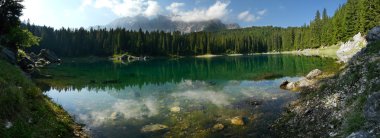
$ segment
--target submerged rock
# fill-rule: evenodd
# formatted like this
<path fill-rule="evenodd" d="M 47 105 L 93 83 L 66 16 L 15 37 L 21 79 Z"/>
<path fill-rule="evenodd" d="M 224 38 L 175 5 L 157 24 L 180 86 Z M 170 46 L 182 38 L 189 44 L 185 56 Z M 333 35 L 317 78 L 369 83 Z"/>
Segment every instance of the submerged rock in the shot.
<path fill-rule="evenodd" d="M 257 107 L 258 106 L 263 104 L 263 100 L 255 98 L 256 97 L 248 97 L 250 98 L 246 98 L 233 103 L 227 106 L 228 107 L 235 109 L 252 109 Z"/>
<path fill-rule="evenodd" d="M 224 125 L 220 123 L 216 124 L 213 126 L 214 131 L 215 130 L 223 130 L 224 129 Z"/>
<path fill-rule="evenodd" d="M 176 112 L 174 113 L 179 112 L 180 112 L 181 108 L 177 106 L 173 107 L 171 107 L 170 110 L 172 112 Z"/>
<path fill-rule="evenodd" d="M 241 116 L 237 116 L 231 119 L 231 124 L 239 126 L 241 126 L 245 125 L 244 118 Z"/>
<path fill-rule="evenodd" d="M 112 120 L 118 120 L 123 118 L 124 116 L 124 114 L 120 112 L 113 112 L 110 117 Z"/>
<path fill-rule="evenodd" d="M 152 125 L 147 125 L 142 128 L 141 131 L 141 132 L 145 133 L 152 132 L 164 131 L 168 130 L 169 127 L 165 125 L 159 124 L 150 124 Z"/>

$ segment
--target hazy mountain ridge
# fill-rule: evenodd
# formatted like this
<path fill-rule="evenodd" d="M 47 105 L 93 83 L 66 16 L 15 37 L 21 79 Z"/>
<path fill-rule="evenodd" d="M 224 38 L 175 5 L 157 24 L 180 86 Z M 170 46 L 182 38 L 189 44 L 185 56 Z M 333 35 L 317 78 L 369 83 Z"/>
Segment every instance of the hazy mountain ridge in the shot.
<path fill-rule="evenodd" d="M 132 17 L 125 17 L 117 19 L 113 21 L 105 26 L 107 28 L 124 28 L 130 30 L 139 30 L 140 28 L 145 31 L 152 31 L 161 30 L 167 32 L 178 31 L 188 33 L 192 32 L 207 31 L 215 31 L 227 29 L 236 29 L 241 27 L 237 24 L 225 24 L 220 20 L 214 19 L 216 20 L 193 22 L 173 21 L 169 16 L 165 16 L 161 15 L 155 18 L 151 19 L 142 16 Z"/>

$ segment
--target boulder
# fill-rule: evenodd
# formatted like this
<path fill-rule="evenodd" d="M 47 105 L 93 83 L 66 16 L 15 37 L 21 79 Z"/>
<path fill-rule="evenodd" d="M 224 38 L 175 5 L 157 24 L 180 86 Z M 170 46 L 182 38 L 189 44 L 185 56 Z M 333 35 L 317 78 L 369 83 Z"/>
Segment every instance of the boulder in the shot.
<path fill-rule="evenodd" d="M 50 62 L 42 58 L 38 59 L 35 61 L 35 66 L 38 67 L 43 67 L 48 64 L 50 64 Z M 32 58 L 31 59 L 32 61 Z"/>
<path fill-rule="evenodd" d="M 16 54 L 10 50 L 6 48 L 2 48 L 0 45 L 0 58 L 2 58 L 6 60 L 7 61 L 12 64 L 16 64 L 17 63 Z"/>
<path fill-rule="evenodd" d="M 118 120 L 123 118 L 124 116 L 124 114 L 120 112 L 113 112 L 110 117 L 112 120 Z"/>
<path fill-rule="evenodd" d="M 310 71 L 306 77 L 308 79 L 312 79 L 316 78 L 316 77 L 321 75 L 323 72 L 322 71 L 318 69 L 315 69 L 311 71 L 311 73 Z"/>
<path fill-rule="evenodd" d="M 380 123 L 380 92 L 378 92 L 373 94 L 368 98 L 364 107 L 364 113 L 366 120 L 376 123 Z"/>
<path fill-rule="evenodd" d="M 39 53 L 38 57 L 43 58 L 47 60 L 52 63 L 60 63 L 61 61 L 56 55 L 56 54 L 48 50 L 44 49 L 43 48 L 40 52 L 40 55 Z"/>
<path fill-rule="evenodd" d="M 305 79 L 306 78 L 302 79 L 296 82 L 297 84 L 296 88 L 297 87 L 308 87 L 312 85 L 316 82 L 315 80 Z"/>
<path fill-rule="evenodd" d="M 170 108 L 170 111 L 176 113 L 176 112 L 180 112 L 181 108 L 177 106 Z"/>
<path fill-rule="evenodd" d="M 292 82 L 290 82 L 286 80 L 286 81 L 283 82 L 280 86 L 281 89 L 290 90 L 295 89 L 297 87 L 296 83 Z"/>
<path fill-rule="evenodd" d="M 37 55 L 33 52 L 32 51 L 29 55 L 30 59 L 35 62 L 39 59 L 38 55 Z"/>
<path fill-rule="evenodd" d="M 280 86 L 281 89 L 287 89 L 287 86 L 290 82 L 286 80 L 287 81 L 282 82 Z"/>
<path fill-rule="evenodd" d="M 380 26 L 375 26 L 377 27 L 372 28 L 368 33 L 366 37 L 366 39 L 368 42 L 369 43 L 370 43 L 380 40 Z"/>
<path fill-rule="evenodd" d="M 241 126 L 245 125 L 244 118 L 241 116 L 237 116 L 231 119 L 231 124 L 234 125 Z"/>
<path fill-rule="evenodd" d="M 141 132 L 145 133 L 152 132 L 159 132 L 168 130 L 169 127 L 165 125 L 159 124 L 152 124 L 150 125 L 145 125 L 141 130 Z"/>

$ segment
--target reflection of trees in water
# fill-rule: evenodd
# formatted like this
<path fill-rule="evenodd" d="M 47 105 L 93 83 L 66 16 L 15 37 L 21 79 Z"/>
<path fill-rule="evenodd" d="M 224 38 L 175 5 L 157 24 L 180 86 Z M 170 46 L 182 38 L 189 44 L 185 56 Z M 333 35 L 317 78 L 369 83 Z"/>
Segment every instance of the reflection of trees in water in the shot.
<path fill-rule="evenodd" d="M 88 62 L 84 61 L 76 62 L 68 62 L 56 67 L 49 68 L 43 71 L 54 76 L 54 79 L 41 79 L 38 81 L 47 83 L 53 87 L 59 89 L 70 89 L 68 88 L 81 89 L 87 87 L 91 89 L 104 90 L 108 88 L 121 89 L 132 86 L 141 87 L 146 84 L 161 85 L 169 82 L 178 83 L 184 80 L 207 80 L 212 84 L 214 80 L 252 80 L 273 79 L 285 76 L 299 76 L 304 75 L 313 69 L 318 68 L 322 70 L 337 69 L 338 67 L 333 59 L 324 59 L 316 57 L 311 57 L 288 55 L 257 55 L 259 56 L 235 57 L 220 57 L 208 59 L 196 58 L 186 58 L 177 60 L 157 59 L 146 62 L 134 62 L 127 65 L 113 63 L 108 61 L 102 60 L 95 62 Z"/>

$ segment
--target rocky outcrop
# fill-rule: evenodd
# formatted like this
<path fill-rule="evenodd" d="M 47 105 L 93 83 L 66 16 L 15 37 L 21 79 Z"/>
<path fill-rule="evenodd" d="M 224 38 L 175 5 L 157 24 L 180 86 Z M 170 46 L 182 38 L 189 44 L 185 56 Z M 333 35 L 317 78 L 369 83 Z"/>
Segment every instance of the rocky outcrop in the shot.
<path fill-rule="evenodd" d="M 117 56 L 116 56 L 110 59 L 114 61 L 127 62 L 141 61 L 145 61 L 151 58 L 147 56 L 139 56 L 141 57 L 137 56 L 134 56 L 126 54 L 121 55 Z"/>
<path fill-rule="evenodd" d="M 21 59 L 18 64 L 23 69 L 30 70 L 37 67 L 43 67 L 51 63 L 60 63 L 61 61 L 54 53 L 48 50 L 42 49 L 38 55 L 34 54 L 33 52 L 29 54 L 27 54 L 23 57 L 21 57 Z"/>
<path fill-rule="evenodd" d="M 318 77 L 322 75 L 323 72 L 322 71 L 318 69 L 315 69 L 308 73 L 306 77 L 300 79 L 299 81 L 295 82 L 284 81 L 280 86 L 281 89 L 296 91 L 300 90 L 299 89 L 313 86 L 318 80 Z"/>
<path fill-rule="evenodd" d="M 168 126 L 160 124 L 150 124 L 152 125 L 147 125 L 142 128 L 141 131 L 141 132 L 145 133 L 152 132 L 159 132 L 166 131 L 170 128 Z"/>
<path fill-rule="evenodd" d="M 353 37 L 352 40 L 349 41 L 341 45 L 339 49 L 336 53 L 340 61 L 346 63 L 358 52 L 367 45 L 367 41 L 366 40 L 361 34 L 362 33 L 359 33 Z"/>
<path fill-rule="evenodd" d="M 0 58 L 5 59 L 7 61 L 12 64 L 16 64 L 17 63 L 16 54 L 10 50 L 6 48 L 0 46 Z"/>
<path fill-rule="evenodd" d="M 308 79 L 312 79 L 316 78 L 316 77 L 321 75 L 323 72 L 322 71 L 318 69 L 315 69 L 313 70 L 307 74 L 306 78 Z"/>
<path fill-rule="evenodd" d="M 376 26 L 378 27 L 375 27 L 369 31 L 367 36 L 366 37 L 366 41 L 367 39 L 368 43 L 371 43 L 375 41 L 380 40 L 380 26 Z"/>
<path fill-rule="evenodd" d="M 380 96 L 379 92 L 380 88 L 380 40 L 371 40 L 371 43 L 364 48 L 348 62 L 345 68 L 332 77 L 328 78 L 323 78 L 313 85 L 304 89 L 300 89 L 300 95 L 299 99 L 291 103 L 285 110 L 281 118 L 276 121 L 272 128 L 280 137 L 376 137 L 380 136 L 380 100 Z"/>
<path fill-rule="evenodd" d="M 56 55 L 54 52 L 44 49 L 42 49 L 38 55 L 39 58 L 43 58 L 48 61 L 52 63 L 60 63 L 61 61 Z"/>

